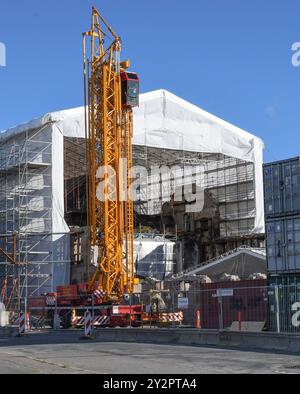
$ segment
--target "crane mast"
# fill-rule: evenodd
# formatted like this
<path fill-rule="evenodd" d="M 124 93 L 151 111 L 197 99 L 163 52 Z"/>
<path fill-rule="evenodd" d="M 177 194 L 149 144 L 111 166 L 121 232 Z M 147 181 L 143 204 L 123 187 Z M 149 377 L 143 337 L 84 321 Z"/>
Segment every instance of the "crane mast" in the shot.
<path fill-rule="evenodd" d="M 133 203 L 130 193 L 131 180 L 130 173 L 132 165 L 132 139 L 133 121 L 132 106 L 123 104 L 122 93 L 124 96 L 122 77 L 130 62 L 121 62 L 121 39 L 111 28 L 94 6 L 92 13 L 91 29 L 83 35 L 84 74 L 85 88 L 86 153 L 88 174 L 88 223 L 91 245 L 97 249 L 97 268 L 89 284 L 89 290 L 101 292 L 103 296 L 103 302 L 118 301 L 126 294 L 131 294 L 135 283 L 134 274 L 133 249 L 134 224 Z M 90 55 L 86 54 L 89 46 Z"/>

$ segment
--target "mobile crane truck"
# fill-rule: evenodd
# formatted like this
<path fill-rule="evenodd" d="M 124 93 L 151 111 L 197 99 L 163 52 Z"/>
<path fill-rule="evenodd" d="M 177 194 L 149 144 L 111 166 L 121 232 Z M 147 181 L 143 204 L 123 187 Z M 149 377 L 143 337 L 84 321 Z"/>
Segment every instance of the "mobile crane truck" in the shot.
<path fill-rule="evenodd" d="M 90 30 L 83 34 L 83 62 L 84 70 L 86 150 L 88 193 L 88 223 L 90 243 L 97 255 L 97 267 L 89 282 L 75 285 L 58 287 L 56 292 L 28 299 L 28 306 L 32 313 L 42 307 L 50 320 L 54 319 L 54 310 L 58 311 L 63 328 L 83 325 L 84 312 L 89 308 L 94 307 L 94 325 L 115 327 L 132 325 L 137 326 L 141 324 L 142 316 L 142 305 L 128 305 L 138 281 L 135 277 L 133 250 L 134 224 L 134 209 L 130 191 L 132 182 L 130 175 L 132 161 L 133 108 L 139 105 L 139 78 L 137 74 L 126 70 L 131 66 L 129 60 L 121 62 L 121 39 L 107 23 L 94 6 Z"/>

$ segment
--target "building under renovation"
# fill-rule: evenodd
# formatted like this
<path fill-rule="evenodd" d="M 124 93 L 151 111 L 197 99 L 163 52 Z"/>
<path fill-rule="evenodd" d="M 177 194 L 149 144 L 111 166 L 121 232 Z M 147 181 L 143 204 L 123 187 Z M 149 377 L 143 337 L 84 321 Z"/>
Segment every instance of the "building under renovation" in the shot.
<path fill-rule="evenodd" d="M 165 91 L 161 90 L 141 95 L 140 106 L 134 113 L 134 163 L 139 173 L 138 199 L 135 203 L 135 223 L 136 227 L 135 254 L 136 273 L 141 278 L 161 280 L 244 245 L 251 247 L 261 247 L 264 241 L 263 185 L 262 172 L 263 142 L 258 138 Z M 96 257 L 89 245 L 87 225 L 85 135 L 84 108 L 79 108 L 49 114 L 0 134 L 0 253 L 2 298 L 12 296 L 12 290 L 20 298 L 52 291 L 59 285 L 85 281 L 96 263 Z M 191 200 L 183 193 L 181 202 L 178 198 L 178 190 L 189 189 L 191 197 L 200 183 L 202 192 L 202 205 L 200 210 L 190 210 Z"/>

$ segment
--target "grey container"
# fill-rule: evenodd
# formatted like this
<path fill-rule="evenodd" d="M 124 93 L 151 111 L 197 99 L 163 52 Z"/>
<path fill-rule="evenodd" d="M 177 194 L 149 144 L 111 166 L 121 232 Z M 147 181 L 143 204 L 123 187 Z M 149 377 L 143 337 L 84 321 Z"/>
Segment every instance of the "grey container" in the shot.
<path fill-rule="evenodd" d="M 283 216 L 300 214 L 300 157 L 264 165 L 264 184 L 265 206 L 265 213 L 266 219 Z"/>
<path fill-rule="evenodd" d="M 279 218 L 266 221 L 267 250 L 267 267 L 269 273 L 300 273 L 300 217 L 287 217 L 285 218 Z"/>
<path fill-rule="evenodd" d="M 273 331 L 299 334 L 300 330 L 300 321 L 298 315 L 298 306 L 300 302 L 300 275 L 291 274 L 289 275 L 277 275 L 275 276 L 269 275 L 268 282 L 268 303 L 269 307 L 268 320 L 268 327 L 269 331 Z"/>

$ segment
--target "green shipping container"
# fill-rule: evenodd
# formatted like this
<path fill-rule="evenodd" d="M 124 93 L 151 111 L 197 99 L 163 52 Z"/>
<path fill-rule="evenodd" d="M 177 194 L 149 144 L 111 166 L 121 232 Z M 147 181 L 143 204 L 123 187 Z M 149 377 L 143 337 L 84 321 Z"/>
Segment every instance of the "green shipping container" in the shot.
<path fill-rule="evenodd" d="M 268 327 L 269 331 L 287 333 L 300 333 L 300 275 L 281 275 L 275 276 L 269 276 L 268 281 Z"/>

